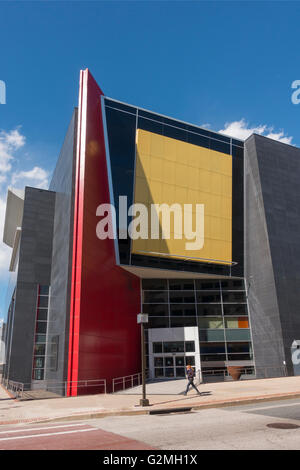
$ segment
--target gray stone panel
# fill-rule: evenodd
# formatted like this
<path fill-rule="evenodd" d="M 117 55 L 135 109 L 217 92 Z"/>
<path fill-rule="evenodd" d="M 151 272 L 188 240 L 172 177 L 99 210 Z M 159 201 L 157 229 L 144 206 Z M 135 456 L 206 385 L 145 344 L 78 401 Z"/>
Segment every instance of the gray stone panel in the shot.
<path fill-rule="evenodd" d="M 15 297 L 15 307 L 11 326 L 12 330 L 9 361 L 6 368 L 6 377 L 12 380 L 29 384 L 32 378 L 33 353 L 37 306 L 37 299 L 38 285 L 50 285 L 52 252 L 53 225 L 55 201 L 55 192 L 26 187 L 25 192 L 24 208 L 20 246 L 19 264 Z"/>
<path fill-rule="evenodd" d="M 72 251 L 74 195 L 75 163 L 76 149 L 77 111 L 75 108 L 50 185 L 50 189 L 56 192 L 53 244 L 53 249 L 49 313 L 48 336 L 48 353 L 50 353 L 50 344 L 54 338 L 58 336 L 58 359 L 56 365 L 51 364 L 49 359 L 46 363 L 46 378 L 58 382 L 67 381 L 68 352 L 70 299 Z"/>
<path fill-rule="evenodd" d="M 288 373 L 293 374 L 290 349 L 292 340 L 300 338 L 300 194 L 299 186 L 300 166 L 300 149 L 257 135 L 253 135 L 246 142 L 246 230 L 246 277 L 250 283 L 249 300 L 250 314 L 252 319 L 254 351 L 257 364 L 263 366 L 269 363 L 273 365 L 282 366 L 284 360 L 287 364 Z"/>

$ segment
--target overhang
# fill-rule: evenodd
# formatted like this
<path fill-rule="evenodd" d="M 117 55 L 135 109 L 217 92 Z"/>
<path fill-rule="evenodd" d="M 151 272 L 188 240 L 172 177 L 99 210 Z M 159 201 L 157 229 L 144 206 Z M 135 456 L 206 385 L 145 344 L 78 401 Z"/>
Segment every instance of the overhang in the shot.
<path fill-rule="evenodd" d="M 191 272 L 183 271 L 170 270 L 154 268 L 135 266 L 124 265 L 120 265 L 120 267 L 142 279 L 152 278 L 156 278 L 163 279 L 163 278 L 170 279 L 228 279 L 239 279 L 241 278 L 231 276 L 213 275 L 202 273 Z"/>
<path fill-rule="evenodd" d="M 6 208 L 3 236 L 3 242 L 10 247 L 14 247 L 15 236 L 17 228 L 22 226 L 22 222 L 24 203 L 24 191 L 16 189 L 8 188 Z"/>

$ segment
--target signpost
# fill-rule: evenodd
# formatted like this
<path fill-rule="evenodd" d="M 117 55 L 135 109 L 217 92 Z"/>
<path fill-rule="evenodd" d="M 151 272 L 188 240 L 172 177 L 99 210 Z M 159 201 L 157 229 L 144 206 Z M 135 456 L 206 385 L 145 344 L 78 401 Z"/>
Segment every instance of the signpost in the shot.
<path fill-rule="evenodd" d="M 142 325 L 141 326 L 141 351 L 142 373 L 142 399 L 140 399 L 140 406 L 149 406 L 149 401 L 146 397 L 146 380 L 145 376 L 146 364 L 146 358 L 144 329 L 144 325 L 148 323 L 148 315 L 146 314 L 141 314 L 141 313 L 137 315 L 137 323 Z"/>

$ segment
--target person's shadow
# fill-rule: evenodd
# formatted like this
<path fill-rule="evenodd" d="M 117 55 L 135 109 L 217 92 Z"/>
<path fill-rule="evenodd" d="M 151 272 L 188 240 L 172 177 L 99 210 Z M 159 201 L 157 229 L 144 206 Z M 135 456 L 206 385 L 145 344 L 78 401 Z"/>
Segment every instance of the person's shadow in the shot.
<path fill-rule="evenodd" d="M 212 392 L 210 391 L 204 391 L 202 392 L 198 392 L 201 394 L 198 396 L 208 396 L 212 394 Z M 185 391 L 181 392 L 180 391 L 179 395 L 184 395 L 185 393 Z M 192 398 L 192 396 L 189 397 Z"/>

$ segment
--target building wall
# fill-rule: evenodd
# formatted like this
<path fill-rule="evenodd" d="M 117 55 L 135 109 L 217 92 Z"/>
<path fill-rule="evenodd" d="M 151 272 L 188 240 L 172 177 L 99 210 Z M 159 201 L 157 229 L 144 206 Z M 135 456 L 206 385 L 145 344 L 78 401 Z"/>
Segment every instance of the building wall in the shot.
<path fill-rule="evenodd" d="M 243 188 L 244 142 L 216 133 L 122 103 L 106 98 L 105 103 L 108 143 L 110 157 L 114 199 L 117 206 L 119 195 L 126 195 L 129 207 L 134 200 L 134 186 L 137 192 L 142 187 L 144 194 L 138 194 L 138 199 L 150 201 L 154 195 L 156 200 L 162 199 L 174 202 L 193 202 L 204 203 L 210 213 L 217 211 L 220 215 L 220 209 L 225 203 L 225 198 L 216 198 L 212 207 L 212 198 L 208 201 L 207 194 L 217 185 L 211 184 L 215 178 L 219 179 L 219 171 L 199 172 L 197 161 L 193 172 L 189 171 L 191 166 L 190 150 L 195 148 L 200 160 L 202 154 L 207 157 L 204 170 L 216 168 L 214 156 L 224 156 L 226 161 L 232 160 L 232 203 L 231 245 L 233 266 L 189 260 L 171 256 L 156 256 L 133 252 L 130 241 L 122 238 L 118 240 L 120 264 L 190 272 L 243 277 L 244 273 L 243 257 L 244 253 L 243 241 L 244 223 Z M 162 155 L 161 150 L 154 144 L 155 151 L 151 157 L 150 172 L 143 168 L 136 147 L 137 133 L 150 133 L 155 141 L 165 141 L 171 144 L 172 149 L 165 161 L 161 161 L 168 155 Z M 165 240 L 152 240 L 150 251 L 169 251 Z M 145 180 L 146 172 L 153 181 L 151 188 L 140 180 Z M 210 223 L 207 219 L 205 237 L 209 239 Z M 168 184 L 160 185 L 168 174 Z M 217 232 L 224 228 L 218 224 Z M 150 160 L 150 155 L 145 154 L 146 160 Z M 227 224 L 229 211 L 226 211 Z M 228 191 L 226 203 L 229 204 Z M 202 193 L 195 192 L 196 187 Z M 137 179 L 141 184 L 135 185 Z M 218 256 L 215 249 L 214 255 Z M 219 239 L 215 245 L 219 244 Z"/>
<path fill-rule="evenodd" d="M 270 366 L 281 367 L 286 360 L 289 373 L 293 373 L 290 348 L 293 341 L 300 332 L 300 248 L 299 244 L 300 234 L 300 220 L 299 216 L 300 198 L 299 186 L 300 164 L 300 149 L 257 135 L 253 135 L 245 143 L 245 154 L 247 167 L 246 174 L 246 274 L 249 284 L 249 296 L 250 314 L 252 321 L 254 351 L 257 365 L 263 367 Z"/>
<path fill-rule="evenodd" d="M 9 350 L 9 361 L 5 369 L 5 378 L 25 383 L 31 382 L 37 304 L 37 294 L 38 284 L 45 285 L 50 285 L 52 250 L 53 224 L 55 200 L 55 193 L 35 188 L 25 187 L 25 193 L 24 208 L 20 246 L 19 262 L 15 298 L 14 313 L 12 319 L 12 338 Z"/>
<path fill-rule="evenodd" d="M 87 69 L 81 73 L 81 83 L 78 116 L 78 148 L 76 164 L 73 248 L 71 305 L 70 310 L 69 376 L 69 381 L 75 381 L 107 378 L 109 391 L 111 387 L 111 379 L 115 377 L 129 375 L 140 371 L 140 336 L 136 317 L 140 310 L 140 280 L 116 265 L 114 239 L 99 240 L 96 235 L 96 226 L 99 220 L 95 213 L 99 204 L 110 202 L 108 179 L 101 108 L 101 91 Z M 68 395 L 74 395 L 90 391 L 75 386 L 69 388 Z"/>
<path fill-rule="evenodd" d="M 73 233 L 74 199 L 75 160 L 76 152 L 77 124 L 77 108 L 73 113 L 53 175 L 49 188 L 56 193 L 53 238 L 53 245 L 50 300 L 48 318 L 47 342 L 48 346 L 47 351 L 48 359 L 46 363 L 46 378 L 50 380 L 54 380 L 58 382 L 64 382 L 67 378 L 68 352 L 69 326 L 70 296 L 72 257 L 72 239 Z M 50 358 L 51 352 L 51 343 L 58 338 L 58 343 L 57 358 Z"/>

